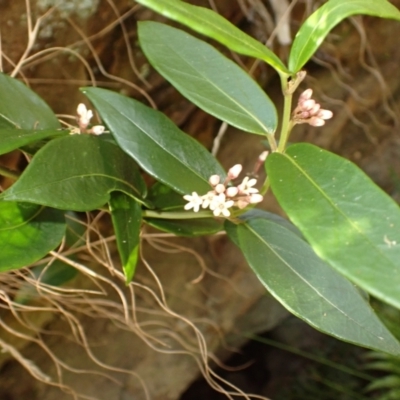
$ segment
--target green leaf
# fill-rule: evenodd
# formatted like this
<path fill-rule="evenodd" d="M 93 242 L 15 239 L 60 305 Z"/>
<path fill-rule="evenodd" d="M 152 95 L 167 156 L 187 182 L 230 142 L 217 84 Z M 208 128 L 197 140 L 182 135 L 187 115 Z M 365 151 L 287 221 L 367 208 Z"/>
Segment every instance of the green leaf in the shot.
<path fill-rule="evenodd" d="M 277 126 L 277 116 L 275 107 L 266 94 L 251 77 L 236 64 L 221 54 L 212 46 L 180 30 L 155 22 L 139 22 L 138 32 L 141 46 L 145 54 L 153 66 L 188 99 L 208 113 L 242 130 L 262 135 L 273 134 Z"/>
<path fill-rule="evenodd" d="M 27 266 L 32 263 L 37 261 L 59 245 L 64 235 L 65 229 L 65 222 L 63 213 L 57 210 L 45 208 L 30 204 L 10 202 L 0 202 L 0 241 L 1 245 L 0 258 L 0 271 L 2 272 Z"/>
<path fill-rule="evenodd" d="M 47 130 L 38 130 L 16 129 L 0 129 L 0 154 L 4 154 L 19 148 L 35 142 L 40 140 L 52 137 L 63 136 L 68 135 L 69 131 L 57 130 L 53 129 Z"/>
<path fill-rule="evenodd" d="M 151 9 L 171 19 L 179 22 L 198 32 L 219 42 L 237 53 L 260 59 L 267 63 L 280 72 L 286 73 L 289 71 L 279 58 L 269 49 L 261 43 L 245 33 L 232 24 L 227 20 L 212 10 L 188 4 L 179 0 L 136 0 L 136 2 L 142 4 Z"/>
<path fill-rule="evenodd" d="M 249 264 L 269 292 L 291 312 L 317 329 L 342 340 L 366 347 L 398 355 L 400 354 L 400 345 L 377 317 L 369 305 L 352 284 L 317 257 L 310 246 L 294 233 L 281 225 L 269 220 L 256 218 L 237 225 L 226 223 L 228 235 L 233 234 L 234 239 L 239 241 L 239 246 Z"/>
<path fill-rule="evenodd" d="M 281 225 L 285 228 L 291 231 L 301 238 L 303 238 L 302 234 L 296 226 L 286 219 L 276 214 L 263 210 L 254 208 L 250 210 L 243 214 L 241 214 L 239 218 L 244 221 L 256 218 L 269 220 L 270 221 Z"/>
<path fill-rule="evenodd" d="M 163 231 L 172 233 L 178 236 L 185 236 L 189 237 L 198 236 L 211 235 L 221 231 L 223 227 L 221 222 L 212 218 L 192 219 L 191 220 L 173 219 L 145 218 L 145 222 L 154 227 L 158 229 Z"/>
<path fill-rule="evenodd" d="M 38 280 L 42 284 L 53 286 L 61 286 L 76 277 L 78 270 L 70 265 L 58 259 L 55 259 L 50 263 L 46 261 L 42 265 L 38 265 L 30 268 L 30 272 L 36 280 Z M 66 230 L 64 238 L 64 244 L 66 249 L 83 245 L 86 241 L 85 239 L 87 228 L 84 224 L 80 222 L 78 214 L 71 212 L 66 212 L 65 214 Z M 24 282 L 20 287 L 15 295 L 14 301 L 15 301 L 21 304 L 26 304 L 42 297 L 41 289 L 28 282 Z M 68 257 L 71 261 L 76 260 L 76 256 L 73 255 Z"/>
<path fill-rule="evenodd" d="M 0 128 L 13 128 L 33 130 L 54 129 L 60 128 L 60 124 L 55 115 L 47 104 L 40 97 L 19 81 L 0 72 Z"/>
<path fill-rule="evenodd" d="M 293 73 L 298 72 L 313 55 L 330 31 L 341 21 L 350 16 L 358 14 L 362 14 L 392 19 L 400 20 L 400 11 L 386 0 L 330 0 L 313 13 L 303 24 L 299 30 L 295 38 L 290 52 L 289 61 L 289 70 Z"/>
<path fill-rule="evenodd" d="M 266 165 L 272 189 L 280 204 L 292 221 L 302 232 L 319 256 L 325 260 L 363 289 L 385 302 L 400 308 L 400 213 L 398 205 L 385 193 L 379 188 L 354 164 L 338 156 L 308 144 L 296 144 L 288 148 L 286 154 L 273 153 L 268 157 Z"/>
<path fill-rule="evenodd" d="M 395 400 L 400 394 L 400 377 L 397 375 L 392 374 L 390 375 L 378 378 L 367 386 L 365 390 L 370 391 L 382 389 L 396 389 L 398 390 L 397 395 L 396 397 L 387 397 L 387 399 L 390 399 Z"/>
<path fill-rule="evenodd" d="M 178 193 L 169 187 L 160 182 L 155 182 L 149 190 L 147 198 L 151 203 L 155 209 L 162 210 L 182 210 L 187 201 L 183 198 L 182 194 Z"/>
<path fill-rule="evenodd" d="M 102 207 L 109 199 L 109 193 L 113 191 L 121 191 L 138 199 L 142 199 L 146 192 L 146 187 L 139 173 L 136 163 L 116 145 L 99 137 L 88 135 L 73 135 L 53 140 L 38 151 L 17 182 L 0 196 L 3 200 L 14 201 L 24 201 L 66 210 L 87 211 Z"/>
<path fill-rule="evenodd" d="M 133 278 L 136 266 L 138 260 L 140 240 L 140 232 L 142 220 L 142 212 L 141 205 L 129 196 L 123 193 L 117 192 L 112 192 L 110 200 L 110 209 L 119 252 L 126 281 L 128 285 Z"/>
<path fill-rule="evenodd" d="M 93 103 L 122 149 L 137 161 L 142 168 L 158 180 L 181 194 L 187 194 L 195 191 L 203 194 L 210 190 L 208 180 L 211 175 L 218 174 L 223 180 L 226 175 L 223 169 L 214 157 L 200 144 L 195 140 L 181 131 L 163 114 L 146 106 L 139 102 L 111 91 L 97 88 L 86 88 L 82 91 Z"/>

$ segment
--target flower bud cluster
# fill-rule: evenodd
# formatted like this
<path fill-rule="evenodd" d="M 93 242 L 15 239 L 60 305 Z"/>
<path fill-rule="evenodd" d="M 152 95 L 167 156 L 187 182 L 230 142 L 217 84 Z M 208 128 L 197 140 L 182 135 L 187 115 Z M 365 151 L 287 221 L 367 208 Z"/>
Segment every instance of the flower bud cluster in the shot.
<path fill-rule="evenodd" d="M 297 106 L 292 115 L 292 121 L 296 124 L 307 123 L 313 126 L 322 126 L 325 124 L 325 120 L 332 118 L 333 114 L 330 110 L 321 109 L 321 105 L 311 98 L 313 93 L 312 89 L 307 89 L 300 95 Z"/>
<path fill-rule="evenodd" d="M 80 103 L 77 108 L 77 113 L 78 117 L 77 120 L 78 124 L 78 128 L 71 131 L 71 134 L 78 134 L 85 133 L 97 135 L 101 135 L 105 131 L 105 127 L 101 125 L 97 125 L 93 126 L 89 129 L 88 128 L 90 121 L 93 116 L 93 112 L 87 109 L 83 103 Z"/>
<path fill-rule="evenodd" d="M 230 217 L 230 208 L 234 206 L 243 209 L 248 205 L 258 203 L 262 201 L 263 197 L 254 186 L 258 181 L 253 178 L 245 177 L 241 183 L 237 186 L 227 185 L 239 176 L 242 170 L 242 166 L 238 164 L 229 169 L 226 180 L 221 184 L 219 175 L 213 175 L 209 178 L 209 182 L 212 188 L 207 194 L 200 196 L 195 192 L 190 195 L 183 196 L 188 202 L 184 207 L 185 210 L 193 209 L 194 212 L 198 212 L 201 207 L 210 209 L 216 217 L 222 215 L 226 217 Z"/>

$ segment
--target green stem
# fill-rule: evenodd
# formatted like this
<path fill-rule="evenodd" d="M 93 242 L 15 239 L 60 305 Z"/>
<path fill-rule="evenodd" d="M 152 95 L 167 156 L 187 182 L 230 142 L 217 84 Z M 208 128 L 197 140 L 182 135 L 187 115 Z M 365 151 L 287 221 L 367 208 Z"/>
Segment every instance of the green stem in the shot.
<path fill-rule="evenodd" d="M 277 151 L 277 149 L 278 147 L 274 136 L 270 134 L 267 134 L 267 139 L 270 146 L 271 151 L 273 152 Z"/>
<path fill-rule="evenodd" d="M 264 182 L 263 185 L 259 191 L 261 195 L 265 196 L 265 195 L 267 192 L 270 186 L 270 182 L 269 177 L 267 177 Z"/>
<path fill-rule="evenodd" d="M 143 213 L 143 217 L 151 218 L 166 219 L 190 219 L 209 218 L 213 217 L 213 213 L 208 211 L 192 212 L 186 211 L 170 212 L 146 210 Z"/>
<path fill-rule="evenodd" d="M 285 151 L 290 132 L 292 128 L 291 119 L 291 114 L 292 102 L 293 94 L 286 91 L 287 79 L 286 81 L 282 80 L 282 89 L 284 96 L 284 102 L 282 120 L 282 124 L 280 137 L 277 152 L 283 153 Z"/>
<path fill-rule="evenodd" d="M 3 176 L 10 178 L 14 180 L 16 180 L 19 178 L 20 174 L 5 167 L 1 166 L 0 167 L 0 175 Z"/>

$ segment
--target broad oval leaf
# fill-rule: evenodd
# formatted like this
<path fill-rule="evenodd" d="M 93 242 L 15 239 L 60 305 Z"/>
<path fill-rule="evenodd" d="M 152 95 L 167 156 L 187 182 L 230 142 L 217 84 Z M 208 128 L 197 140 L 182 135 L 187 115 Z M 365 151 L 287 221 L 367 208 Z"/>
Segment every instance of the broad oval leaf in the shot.
<path fill-rule="evenodd" d="M 61 286 L 74 278 L 78 274 L 78 270 L 70 265 L 58 259 L 54 259 L 49 265 L 48 261 L 42 260 L 35 266 L 30 269 L 30 273 L 42 284 L 54 286 Z M 87 227 L 85 223 L 81 222 L 77 213 L 71 212 L 64 213 L 66 225 L 66 228 L 63 245 L 63 250 L 83 245 L 86 241 Z M 15 295 L 14 301 L 23 304 L 36 300 L 42 297 L 41 288 L 35 286 L 25 281 L 20 287 Z M 72 262 L 77 259 L 75 254 L 68 257 Z"/>
<path fill-rule="evenodd" d="M 160 230 L 167 232 L 172 233 L 178 236 L 182 236 L 191 237 L 197 236 L 212 235 L 222 230 L 223 228 L 222 222 L 213 218 L 191 219 L 172 219 L 150 218 L 146 218 L 145 221 L 148 224 Z"/>
<path fill-rule="evenodd" d="M 108 90 L 96 88 L 86 88 L 82 91 L 93 103 L 120 146 L 125 152 L 135 159 L 144 170 L 161 182 L 182 194 L 186 194 L 195 191 L 203 194 L 210 190 L 208 180 L 211 175 L 218 174 L 223 180 L 226 175 L 223 169 L 215 158 L 198 142 L 178 129 L 173 122 L 160 112 L 152 109 L 137 101 Z"/>
<path fill-rule="evenodd" d="M 125 277 L 126 283 L 130 283 L 134 275 L 139 254 L 140 237 L 140 233 L 142 221 L 142 209 L 140 204 L 129 196 L 120 192 L 112 192 L 110 199 L 110 208 L 113 226 L 116 237 L 117 245 Z"/>
<path fill-rule="evenodd" d="M 392 19 L 400 20 L 400 11 L 386 0 L 329 0 L 313 13 L 303 24 L 296 35 L 289 56 L 289 70 L 293 73 L 298 72 L 313 55 L 330 31 L 340 22 L 346 18 L 353 15 L 362 14 Z"/>
<path fill-rule="evenodd" d="M 149 190 L 147 198 L 151 203 L 156 210 L 161 210 L 165 211 L 170 210 L 182 210 L 184 206 L 187 202 L 183 197 L 183 196 L 172 189 L 168 186 L 160 182 L 154 183 Z"/>
<path fill-rule="evenodd" d="M 9 129 L 13 128 L 34 130 L 51 129 L 56 129 L 60 128 L 60 124 L 55 115 L 48 105 L 35 93 L 21 82 L 0 72 L 0 128 L 4 128 Z"/>
<path fill-rule="evenodd" d="M 179 22 L 198 32 L 215 40 L 221 43 L 230 49 L 240 54 L 260 59 L 268 64 L 281 73 L 288 73 L 288 69 L 278 57 L 269 49 L 261 43 L 245 33 L 217 13 L 210 9 L 192 5 L 179 0 L 135 0 L 139 3 L 171 19 Z"/>
<path fill-rule="evenodd" d="M 69 132 L 64 130 L 57 130 L 53 129 L 47 130 L 38 130 L 16 129 L 0 129 L 0 154 L 4 154 L 19 148 L 38 141 L 43 139 L 60 136 L 64 136 L 69 134 Z"/>
<path fill-rule="evenodd" d="M 0 201 L 0 241 L 1 245 L 0 258 L 0 271 L 2 272 L 27 266 L 32 263 L 37 261 L 59 245 L 64 235 L 66 225 L 64 215 L 61 211 L 30 204 L 13 202 L 8 202 Z"/>
<path fill-rule="evenodd" d="M 336 155 L 309 144 L 296 144 L 288 148 L 285 154 L 274 153 L 269 156 L 266 163 L 267 172 L 270 178 L 272 189 L 280 204 L 292 221 L 302 232 L 319 256 L 325 260 L 363 289 L 385 302 L 400 308 L 400 211 L 398 205 L 378 187 L 354 164 Z"/>
<path fill-rule="evenodd" d="M 294 233 L 283 226 L 269 220 L 256 218 L 237 225 L 228 222 L 226 226 L 228 234 L 239 241 L 239 246 L 249 264 L 269 292 L 291 312 L 317 329 L 342 340 L 366 347 L 398 355 L 400 354 L 400 345 L 377 317 L 369 305 L 354 286 L 342 276 L 317 257 L 310 246 Z"/>
<path fill-rule="evenodd" d="M 40 149 L 36 154 L 17 182 L 13 185 L 0 196 L 3 200 L 14 201 L 22 201 L 39 204 L 61 209 L 77 211 L 89 211 L 100 207 L 108 202 L 110 191 L 121 191 L 141 200 L 147 191 L 142 178 L 139 173 L 136 163 L 115 144 L 101 138 L 88 135 L 73 135 L 53 140 Z"/>
<path fill-rule="evenodd" d="M 265 93 L 253 79 L 236 64 L 221 54 L 212 46 L 178 29 L 159 23 L 147 21 L 140 22 L 138 30 L 141 47 L 151 63 L 157 70 L 162 75 L 186 97 L 199 107 L 210 114 L 242 130 L 262 135 L 274 134 L 277 126 L 277 113 L 274 105 Z"/>

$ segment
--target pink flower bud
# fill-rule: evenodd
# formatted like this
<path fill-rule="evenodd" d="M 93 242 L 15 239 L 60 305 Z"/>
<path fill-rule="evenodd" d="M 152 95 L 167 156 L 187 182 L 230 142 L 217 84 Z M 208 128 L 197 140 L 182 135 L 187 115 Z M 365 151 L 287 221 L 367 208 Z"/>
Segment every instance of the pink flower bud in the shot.
<path fill-rule="evenodd" d="M 101 125 L 96 125 L 91 128 L 90 132 L 95 135 L 100 135 L 104 133 L 105 129 L 105 127 Z"/>
<path fill-rule="evenodd" d="M 223 184 L 217 184 L 215 187 L 215 191 L 217 194 L 221 194 L 224 193 L 226 188 L 225 187 Z"/>
<path fill-rule="evenodd" d="M 209 181 L 210 185 L 214 187 L 219 184 L 220 180 L 220 176 L 218 175 L 212 175 L 209 179 Z"/>
<path fill-rule="evenodd" d="M 320 127 L 318 126 L 323 126 L 325 124 L 325 120 L 316 116 L 314 116 L 310 118 L 309 123 L 311 126 Z"/>
<path fill-rule="evenodd" d="M 316 103 L 309 111 L 310 115 L 312 116 L 317 115 L 317 114 L 320 110 L 321 107 L 319 103 Z"/>
<path fill-rule="evenodd" d="M 237 187 L 231 187 L 227 188 L 225 193 L 227 197 L 234 197 L 238 194 L 239 190 Z"/>
<path fill-rule="evenodd" d="M 302 101 L 311 99 L 313 93 L 312 89 L 308 89 L 306 90 L 300 94 L 299 101 L 299 102 Z"/>
<path fill-rule="evenodd" d="M 86 116 L 87 110 L 86 106 L 84 105 L 86 104 L 80 103 L 77 108 L 77 114 L 80 116 Z"/>
<path fill-rule="evenodd" d="M 262 201 L 263 201 L 263 196 L 261 194 L 257 193 L 251 195 L 249 200 L 250 204 L 254 204 L 259 203 Z"/>
<path fill-rule="evenodd" d="M 300 105 L 301 109 L 305 111 L 310 111 L 316 104 L 315 100 L 311 99 L 310 99 L 303 101 Z"/>
<path fill-rule="evenodd" d="M 269 151 L 265 151 L 263 152 L 259 155 L 258 160 L 261 162 L 265 162 L 267 157 L 269 153 Z"/>
<path fill-rule="evenodd" d="M 317 116 L 322 119 L 325 120 L 329 119 L 333 117 L 333 112 L 329 110 L 320 109 L 317 115 Z"/>
<path fill-rule="evenodd" d="M 302 111 L 299 115 L 298 117 L 301 119 L 307 119 L 311 117 L 311 115 L 310 111 Z"/>
<path fill-rule="evenodd" d="M 228 174 L 228 178 L 231 180 L 236 179 L 240 174 L 242 170 L 242 166 L 241 164 L 237 164 L 235 165 L 229 169 Z"/>
<path fill-rule="evenodd" d="M 242 199 L 238 200 L 235 204 L 239 209 L 244 209 L 249 203 L 245 197 L 244 199 Z"/>

